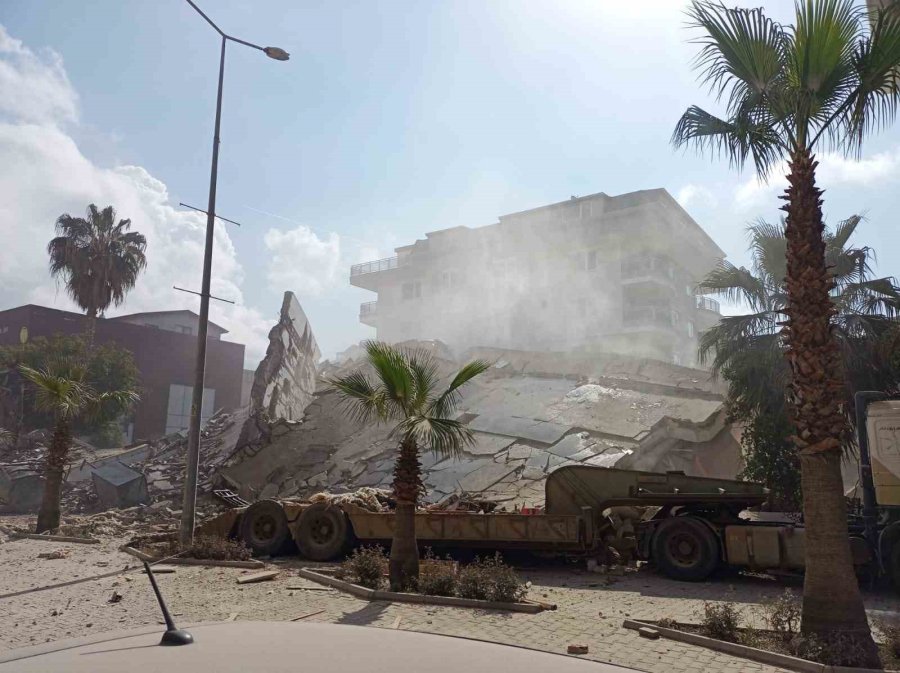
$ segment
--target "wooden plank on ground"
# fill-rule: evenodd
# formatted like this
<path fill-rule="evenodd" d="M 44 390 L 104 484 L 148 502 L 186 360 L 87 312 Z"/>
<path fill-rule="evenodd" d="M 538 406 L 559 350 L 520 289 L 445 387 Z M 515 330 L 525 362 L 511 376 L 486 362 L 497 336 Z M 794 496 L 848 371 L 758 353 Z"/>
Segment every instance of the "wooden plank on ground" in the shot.
<path fill-rule="evenodd" d="M 47 535 L 12 532 L 12 537 L 30 539 L 49 541 L 88 544 L 99 544 L 100 540 L 95 538 L 77 537 L 54 535 Z"/>
<path fill-rule="evenodd" d="M 268 571 L 241 576 L 237 580 L 237 584 L 247 584 L 273 580 L 281 572 L 276 570 L 274 571 Z"/>
<path fill-rule="evenodd" d="M 399 628 L 402 618 L 402 616 L 398 615 L 395 619 L 391 627 L 390 628 L 395 630 Z"/>
<path fill-rule="evenodd" d="M 314 612 L 307 613 L 291 619 L 292 622 L 304 620 L 304 619 L 321 614 L 325 612 L 325 609 Z"/>

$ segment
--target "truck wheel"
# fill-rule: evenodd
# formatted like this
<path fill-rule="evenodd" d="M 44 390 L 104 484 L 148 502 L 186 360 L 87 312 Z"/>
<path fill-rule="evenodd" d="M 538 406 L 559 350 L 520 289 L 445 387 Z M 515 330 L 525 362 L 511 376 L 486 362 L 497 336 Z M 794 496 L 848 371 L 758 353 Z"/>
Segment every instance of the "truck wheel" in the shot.
<path fill-rule="evenodd" d="M 657 529 L 653 542 L 653 559 L 660 570 L 667 577 L 682 581 L 701 581 L 710 575 L 717 566 L 719 559 L 718 545 L 713 532 L 700 521 L 687 517 L 677 517 L 663 521 Z"/>
<path fill-rule="evenodd" d="M 240 526 L 240 536 L 255 555 L 274 555 L 280 551 L 287 539 L 289 534 L 287 518 L 280 503 L 272 500 L 262 500 L 250 505 L 242 516 Z"/>
<path fill-rule="evenodd" d="M 303 511 L 299 519 L 295 533 L 295 540 L 299 550 L 305 558 L 316 561 L 329 561 L 339 557 L 345 553 L 352 541 L 352 530 L 345 514 L 340 508 L 320 502 L 310 506 Z"/>

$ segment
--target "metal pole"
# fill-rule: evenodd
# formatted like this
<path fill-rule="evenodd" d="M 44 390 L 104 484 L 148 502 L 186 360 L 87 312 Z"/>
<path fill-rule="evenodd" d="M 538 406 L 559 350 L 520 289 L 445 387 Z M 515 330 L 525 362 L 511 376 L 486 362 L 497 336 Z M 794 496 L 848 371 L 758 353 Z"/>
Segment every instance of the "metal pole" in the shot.
<path fill-rule="evenodd" d="M 197 343 L 197 351 L 186 461 L 186 469 L 180 535 L 182 545 L 189 545 L 193 543 L 199 464 L 199 456 L 201 425 L 201 414 L 204 389 L 209 307 L 211 284 L 211 271 L 214 235 L 218 154 L 220 139 L 220 127 L 225 57 L 226 37 L 222 36 L 214 135 L 211 169 L 201 297 Z"/>

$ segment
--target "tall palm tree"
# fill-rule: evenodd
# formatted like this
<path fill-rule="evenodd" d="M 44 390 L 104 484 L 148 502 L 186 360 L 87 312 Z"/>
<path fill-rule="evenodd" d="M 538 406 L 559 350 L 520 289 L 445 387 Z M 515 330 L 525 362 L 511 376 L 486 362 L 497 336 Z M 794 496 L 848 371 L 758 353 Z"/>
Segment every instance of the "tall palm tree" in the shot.
<path fill-rule="evenodd" d="M 48 243 L 51 276 L 63 278 L 68 294 L 88 315 L 88 333 L 92 342 L 97 316 L 111 305 L 121 305 L 128 291 L 134 287 L 138 275 L 146 266 L 146 239 L 141 233 L 130 231 L 131 219 L 116 220 L 116 212 L 111 205 L 100 211 L 95 204 L 89 204 L 85 218 L 63 214 L 56 221 L 57 236 Z"/>
<path fill-rule="evenodd" d="M 423 488 L 419 458 L 419 450 L 428 449 L 444 456 L 457 456 L 465 446 L 472 443 L 474 437 L 467 426 L 452 418 L 461 400 L 460 388 L 490 367 L 487 362 L 476 360 L 463 366 L 444 389 L 439 390 L 440 377 L 437 364 L 430 352 L 396 347 L 376 341 L 366 341 L 363 345 L 368 363 L 374 371 L 374 381 L 362 370 L 327 381 L 341 394 L 351 415 L 360 422 L 396 423 L 389 434 L 398 441 L 398 451 L 394 470 L 393 493 L 396 501 L 395 524 L 390 556 L 389 576 L 392 590 L 402 590 L 418 579 L 419 570 L 417 541 L 415 535 L 415 508 Z"/>
<path fill-rule="evenodd" d="M 60 359 L 41 369 L 20 365 L 20 372 L 34 387 L 35 402 L 38 407 L 53 414 L 54 420 L 53 436 L 46 456 L 44 473 L 45 483 L 42 501 L 38 516 L 36 531 L 40 533 L 58 528 L 60 523 L 60 504 L 63 475 L 72 441 L 72 423 L 80 417 L 93 415 L 101 411 L 122 413 L 138 400 L 138 394 L 132 390 L 122 390 L 99 393 L 85 380 L 87 370 L 80 361 Z"/>
<path fill-rule="evenodd" d="M 699 283 L 697 289 L 749 307 L 751 313 L 724 317 L 701 336 L 699 354 L 701 362 L 711 362 L 713 373 L 723 375 L 729 385 L 729 404 L 732 410 L 751 426 L 751 438 L 757 429 L 766 437 L 775 429 L 784 430 L 784 436 L 776 438 L 779 451 L 789 443 L 790 424 L 786 420 L 785 390 L 790 383 L 791 372 L 784 358 L 786 309 L 787 305 L 785 221 L 777 225 L 760 220 L 748 227 L 752 264 L 749 269 L 723 261 Z M 896 391 L 900 381 L 900 368 L 891 361 L 891 338 L 900 326 L 900 289 L 892 277 L 874 278 L 871 263 L 874 255 L 868 247 L 852 247 L 849 242 L 861 221 L 860 216 L 852 216 L 824 233 L 826 265 L 833 279 L 830 297 L 836 311 L 832 317 L 832 331 L 838 341 L 844 371 L 846 375 L 845 410 L 852 410 L 852 395 L 857 390 Z M 799 480 L 794 471 L 785 479 L 787 466 L 794 466 L 796 457 L 770 454 L 766 459 L 772 462 L 769 478 L 779 483 L 767 483 L 772 493 L 783 500 L 791 500 Z M 766 442 L 767 452 L 776 448 Z"/>
<path fill-rule="evenodd" d="M 847 152 L 858 152 L 867 133 L 892 119 L 900 103 L 897 70 L 900 65 L 900 5 L 896 2 L 868 13 L 850 0 L 796 0 L 794 25 L 783 26 L 767 17 L 762 9 L 733 9 L 705 0 L 694 0 L 688 12 L 692 25 L 703 30 L 696 65 L 712 91 L 727 104 L 725 118 L 717 117 L 696 106 L 688 107 L 673 132 L 674 146 L 692 145 L 726 157 L 738 167 L 751 158 L 760 177 L 766 178 L 778 161 L 787 160 L 786 219 L 786 313 L 785 339 L 791 376 L 789 392 L 795 444 L 800 454 L 806 528 L 807 568 L 805 578 L 802 630 L 826 636 L 837 629 L 857 635 L 868 653 L 869 664 L 877 659 L 858 587 L 853 575 L 840 473 L 840 447 L 847 428 L 838 342 L 832 338 L 831 278 L 826 266 L 821 192 L 816 185 L 816 151 L 826 142 Z"/>

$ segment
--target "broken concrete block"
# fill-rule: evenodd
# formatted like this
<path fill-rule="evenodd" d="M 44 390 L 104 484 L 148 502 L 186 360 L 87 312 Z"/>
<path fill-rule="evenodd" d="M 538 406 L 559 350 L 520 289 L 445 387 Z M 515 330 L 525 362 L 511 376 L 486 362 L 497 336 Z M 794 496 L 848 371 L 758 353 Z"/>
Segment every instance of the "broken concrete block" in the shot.
<path fill-rule="evenodd" d="M 588 654 L 589 650 L 588 645 L 584 644 L 573 644 L 568 644 L 567 652 L 568 654 L 579 655 L 583 655 Z"/>
<path fill-rule="evenodd" d="M 242 576 L 237 579 L 237 584 L 247 584 L 273 580 L 279 573 L 279 571 L 268 571 Z"/>
<path fill-rule="evenodd" d="M 660 634 L 657 630 L 650 627 L 640 627 L 638 630 L 639 635 L 645 638 L 654 640 L 660 638 Z"/>
<path fill-rule="evenodd" d="M 108 509 L 129 507 L 150 501 L 146 479 L 143 474 L 117 461 L 112 461 L 95 469 L 92 475 L 92 479 L 98 498 L 103 506 Z"/>

